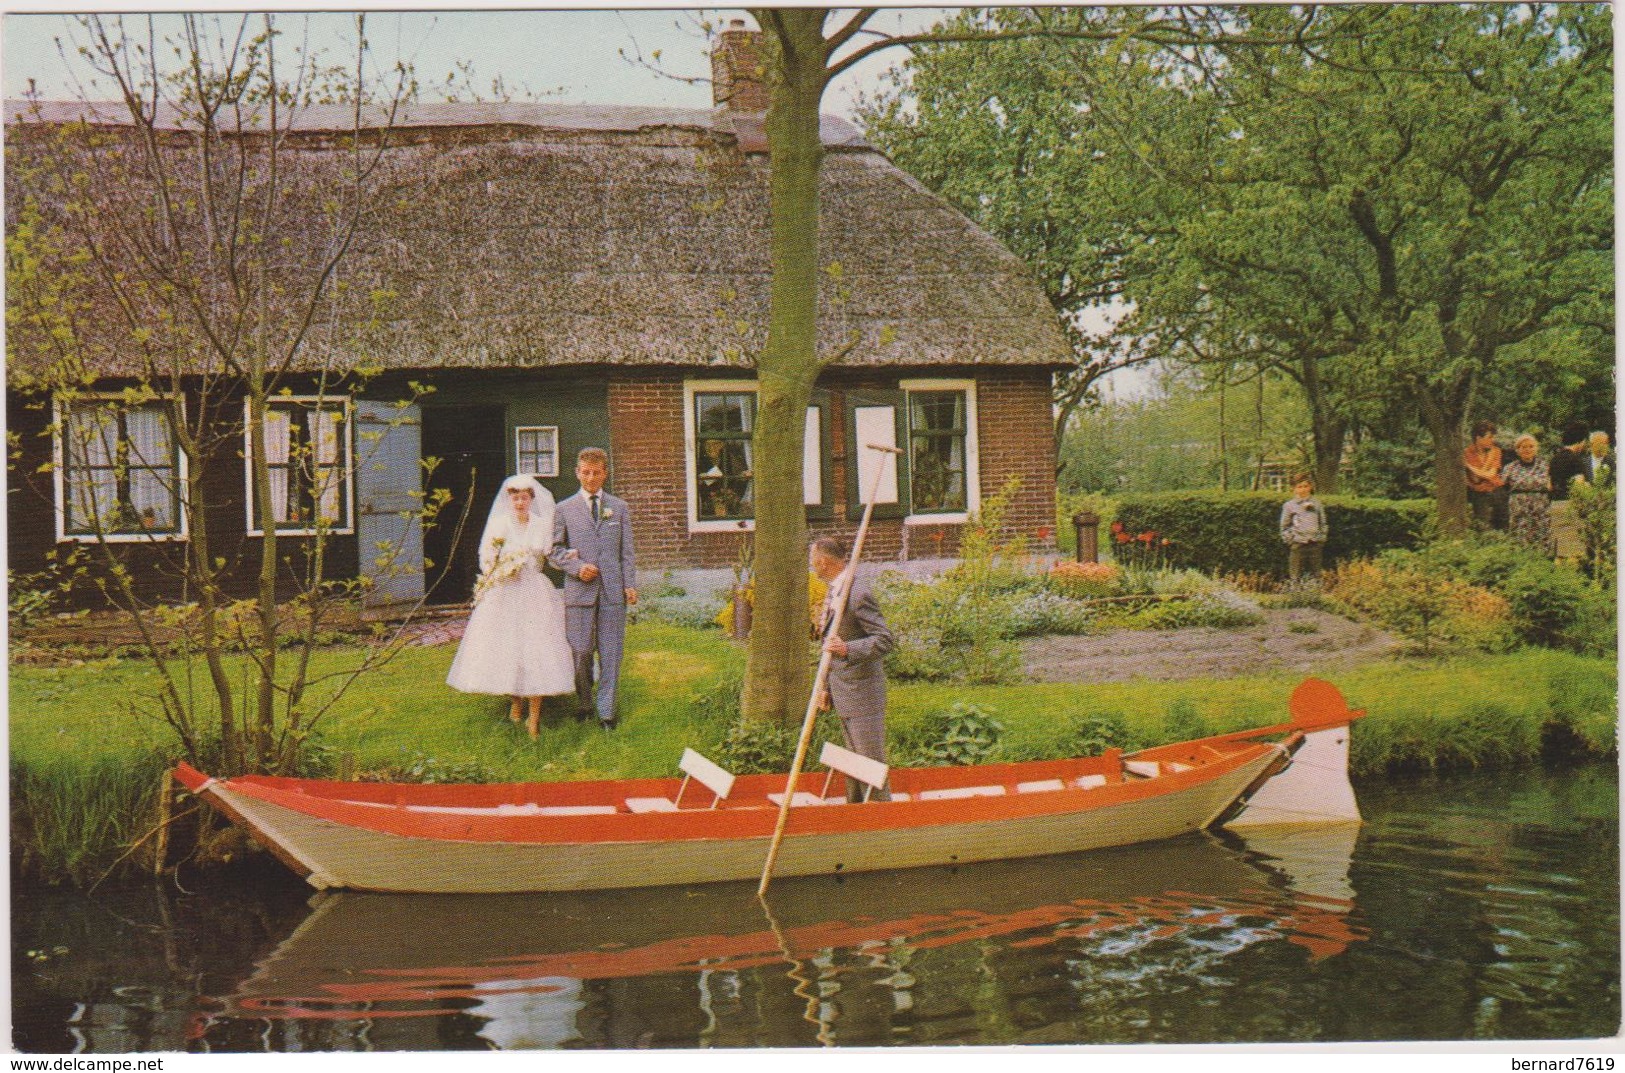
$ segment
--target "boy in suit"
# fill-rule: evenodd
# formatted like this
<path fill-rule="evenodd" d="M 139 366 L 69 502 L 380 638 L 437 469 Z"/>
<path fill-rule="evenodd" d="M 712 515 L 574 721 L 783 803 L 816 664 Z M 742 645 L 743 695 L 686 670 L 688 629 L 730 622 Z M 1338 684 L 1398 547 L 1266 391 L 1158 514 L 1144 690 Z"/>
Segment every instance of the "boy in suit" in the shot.
<path fill-rule="evenodd" d="M 602 490 L 608 474 L 608 455 L 601 448 L 589 447 L 579 451 L 576 474 L 581 490 L 556 505 L 554 549 L 548 560 L 565 574 L 566 633 L 573 655 L 578 703 L 583 716 L 593 711 L 593 670 L 595 653 L 598 665 L 597 717 L 606 731 L 619 725 L 615 705 L 619 668 L 623 651 L 628 606 L 637 604 L 632 526 L 626 501 Z"/>

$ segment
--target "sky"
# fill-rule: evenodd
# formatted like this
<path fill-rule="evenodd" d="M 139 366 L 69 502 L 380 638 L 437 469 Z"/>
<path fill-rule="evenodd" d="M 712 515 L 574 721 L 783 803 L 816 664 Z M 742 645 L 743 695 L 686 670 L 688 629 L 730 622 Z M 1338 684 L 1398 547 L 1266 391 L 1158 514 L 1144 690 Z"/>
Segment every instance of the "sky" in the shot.
<path fill-rule="evenodd" d="M 538 95 L 559 103 L 620 104 L 707 108 L 711 106 L 710 84 L 678 79 L 704 79 L 709 73 L 703 18 L 717 25 L 739 17 L 755 27 L 742 10 L 644 9 L 629 10 L 520 11 L 514 10 L 369 11 L 366 28 L 376 63 L 389 68 L 398 59 L 413 65 L 422 83 L 440 83 L 462 64 L 471 65 L 473 87 L 489 99 L 493 80 L 499 78 L 521 98 Z M 48 99 L 110 96 L 105 84 L 81 92 L 76 81 L 90 78 L 81 61 L 64 62 L 61 40 L 70 59 L 83 34 L 65 14 L 6 13 L 0 23 L 0 70 L 8 99 L 28 93 L 31 83 Z M 306 32 L 339 63 L 353 52 L 355 34 L 353 17 L 334 10 L 279 15 L 286 40 Z M 861 92 L 875 92 L 885 72 L 905 55 L 896 49 L 865 62 L 831 87 L 825 97 L 825 111 L 851 117 Z M 871 27 L 891 32 L 928 27 L 944 10 L 918 8 L 885 10 L 871 21 Z M 125 27 L 145 35 L 145 15 L 125 14 Z M 658 51 L 661 74 L 635 59 L 650 60 Z M 234 29 L 239 15 L 226 15 Z"/>

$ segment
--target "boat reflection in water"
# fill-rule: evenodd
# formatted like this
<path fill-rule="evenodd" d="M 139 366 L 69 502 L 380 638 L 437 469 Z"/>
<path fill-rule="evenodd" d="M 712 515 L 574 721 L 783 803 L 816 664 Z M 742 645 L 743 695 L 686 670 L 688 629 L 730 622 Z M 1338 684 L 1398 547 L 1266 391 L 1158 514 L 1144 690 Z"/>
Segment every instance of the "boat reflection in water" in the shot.
<path fill-rule="evenodd" d="M 191 1033 L 206 1047 L 241 1049 L 263 1039 L 300 1050 L 736 1046 L 930 1044 L 988 1035 L 988 1019 L 1013 1018 L 1007 1038 L 1044 1042 L 1090 1042 L 1025 1033 L 1060 1020 L 1037 1008 L 1082 991 L 1091 997 L 1199 980 L 1259 943 L 1285 946 L 1307 963 L 1337 955 L 1366 934 L 1353 915 L 1348 870 L 1359 827 L 1345 825 L 1250 830 L 1245 838 L 1196 834 L 1160 844 L 994 864 L 785 880 L 773 886 L 765 909 L 750 884 L 548 895 L 386 895 L 346 892 L 317 894 L 310 916 Z"/>

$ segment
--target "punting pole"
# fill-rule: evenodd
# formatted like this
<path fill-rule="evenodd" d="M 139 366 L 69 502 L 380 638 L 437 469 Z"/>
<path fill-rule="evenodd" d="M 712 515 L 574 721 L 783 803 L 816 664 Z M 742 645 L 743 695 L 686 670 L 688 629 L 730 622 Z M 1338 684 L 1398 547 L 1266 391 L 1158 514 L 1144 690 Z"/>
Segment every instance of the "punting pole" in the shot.
<path fill-rule="evenodd" d="M 818 710 L 818 701 L 827 681 L 833 657 L 831 653 L 821 648 L 820 658 L 801 731 L 757 893 L 759 897 L 765 896 L 787 824 L 796 784 L 807 753 Z M 836 581 L 837 588 L 828 622 L 821 643 L 837 633 L 845 612 L 853 581 L 885 470 L 888 456 L 902 453 L 900 448 L 870 444 L 866 448 L 881 453 L 880 462 L 876 469 L 871 489 L 846 567 Z"/>

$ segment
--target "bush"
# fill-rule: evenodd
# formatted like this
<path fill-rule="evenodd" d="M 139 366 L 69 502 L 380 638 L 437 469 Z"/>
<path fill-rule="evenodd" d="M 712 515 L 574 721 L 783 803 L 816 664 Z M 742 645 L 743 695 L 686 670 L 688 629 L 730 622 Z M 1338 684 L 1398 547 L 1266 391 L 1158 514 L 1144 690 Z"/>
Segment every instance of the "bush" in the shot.
<path fill-rule="evenodd" d="M 1090 633 L 1101 618 L 1095 607 L 1049 592 L 1038 592 L 1019 597 L 1013 602 L 1009 613 L 1016 636 L 1033 636 L 1049 634 L 1076 635 Z"/>
<path fill-rule="evenodd" d="M 1087 599 L 1111 596 L 1121 590 L 1122 576 L 1118 568 L 1110 564 L 1098 563 L 1081 563 L 1063 560 L 1053 565 L 1046 578 L 1047 587 L 1053 592 L 1065 597 L 1076 599 Z"/>
<path fill-rule="evenodd" d="M 1122 537 L 1154 533 L 1152 545 L 1168 566 L 1189 567 L 1209 573 L 1242 572 L 1280 576 L 1286 571 L 1287 555 L 1279 534 L 1279 515 L 1285 497 L 1278 493 L 1183 492 L 1122 497 L 1118 504 L 1118 520 L 1122 525 Z M 1431 516 L 1432 504 L 1426 501 L 1357 499 L 1324 496 L 1331 528 L 1327 551 L 1328 562 L 1367 557 L 1391 547 L 1412 547 L 1419 543 Z M 1138 539 L 1120 542 L 1111 536 L 1107 541 L 1114 549 L 1139 547 Z"/>
<path fill-rule="evenodd" d="M 899 752 L 905 764 L 913 766 L 973 765 L 987 762 L 997 750 L 1005 728 L 987 709 L 965 702 L 955 702 L 949 709 L 935 711 L 910 728 L 899 743 Z"/>
<path fill-rule="evenodd" d="M 1614 584 L 1617 576 L 1616 489 L 1611 485 L 1594 486 L 1588 483 L 1577 482 L 1571 486 L 1571 499 L 1578 517 L 1585 547 L 1582 563 L 1587 575 L 1599 584 L 1609 586 Z"/>
<path fill-rule="evenodd" d="M 1257 625 L 1263 619 L 1255 606 L 1236 594 L 1204 593 L 1193 597 L 1163 600 L 1135 608 L 1113 609 L 1102 616 L 1103 623 L 1119 629 L 1179 629 L 1199 627 L 1234 629 Z"/>
<path fill-rule="evenodd" d="M 1405 571 L 1433 574 L 1494 591 L 1506 600 L 1517 639 L 1548 646 L 1563 645 L 1583 651 L 1612 652 L 1615 638 L 1613 593 L 1586 581 L 1576 569 L 1567 564 L 1555 564 L 1545 556 L 1498 534 L 1485 534 L 1459 540 L 1438 541 L 1417 552 L 1389 551 L 1380 561 Z"/>
<path fill-rule="evenodd" d="M 767 774 L 788 772 L 793 761 L 799 728 L 791 728 L 769 720 L 746 720 L 741 719 L 731 725 L 724 736 L 718 751 L 718 763 L 734 774 Z"/>
<path fill-rule="evenodd" d="M 1555 643 L 1575 624 L 1585 599 L 1586 582 L 1572 569 L 1541 559 L 1525 563 L 1510 574 L 1499 588 L 1510 606 L 1519 638 L 1547 646 Z"/>
<path fill-rule="evenodd" d="M 1413 564 L 1385 560 L 1348 563 L 1328 573 L 1325 580 L 1327 597 L 1349 614 L 1376 622 L 1429 650 L 1437 643 L 1452 643 L 1490 651 L 1505 648 L 1510 639 L 1510 613 L 1506 600 L 1489 590 L 1457 581 L 1439 572 L 1420 569 Z"/>
<path fill-rule="evenodd" d="M 1193 702 L 1183 697 L 1171 703 L 1163 722 L 1163 733 L 1166 740 L 1172 742 L 1191 740 L 1208 736 L 1211 731 L 1206 721 L 1199 715 Z"/>
<path fill-rule="evenodd" d="M 1112 748 L 1128 750 L 1138 747 L 1129 729 L 1127 718 L 1120 712 L 1106 711 L 1088 714 L 1073 725 L 1061 739 L 1060 749 L 1061 755 L 1082 757 L 1099 755 Z"/>
<path fill-rule="evenodd" d="M 959 563 L 932 583 L 884 582 L 878 595 L 898 643 L 886 662 L 889 673 L 898 679 L 950 680 L 976 684 L 1005 684 L 1020 678 L 1020 655 L 1012 639 L 1018 631 L 1015 596 L 1036 591 L 1043 585 L 1018 559 L 1024 549 L 1020 537 L 1003 545 L 996 541 L 1009 500 L 1020 486 L 1014 477 L 997 495 L 988 498 L 966 526 Z"/>

